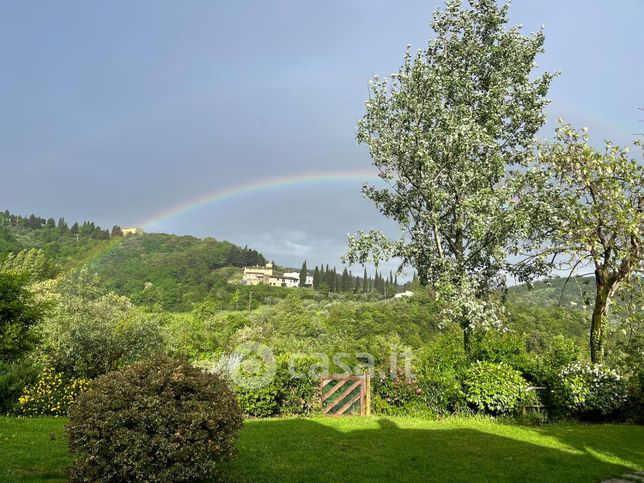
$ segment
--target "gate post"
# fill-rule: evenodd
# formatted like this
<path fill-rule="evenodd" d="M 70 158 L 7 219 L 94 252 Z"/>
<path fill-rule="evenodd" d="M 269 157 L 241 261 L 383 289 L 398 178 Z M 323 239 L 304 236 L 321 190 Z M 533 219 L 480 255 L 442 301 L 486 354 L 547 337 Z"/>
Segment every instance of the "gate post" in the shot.
<path fill-rule="evenodd" d="M 365 407 L 365 414 L 366 416 L 370 416 L 371 410 L 371 391 L 370 374 L 367 372 L 365 372 Z"/>

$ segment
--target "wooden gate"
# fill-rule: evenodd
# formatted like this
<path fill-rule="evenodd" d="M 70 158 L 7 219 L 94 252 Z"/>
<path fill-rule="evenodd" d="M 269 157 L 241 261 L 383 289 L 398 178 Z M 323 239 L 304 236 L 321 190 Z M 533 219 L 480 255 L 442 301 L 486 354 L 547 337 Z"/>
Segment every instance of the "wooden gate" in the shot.
<path fill-rule="evenodd" d="M 358 414 L 363 416 L 370 414 L 370 379 L 368 374 L 357 376 L 329 376 L 321 379 L 321 397 L 323 414 L 338 416 L 345 414 Z"/>

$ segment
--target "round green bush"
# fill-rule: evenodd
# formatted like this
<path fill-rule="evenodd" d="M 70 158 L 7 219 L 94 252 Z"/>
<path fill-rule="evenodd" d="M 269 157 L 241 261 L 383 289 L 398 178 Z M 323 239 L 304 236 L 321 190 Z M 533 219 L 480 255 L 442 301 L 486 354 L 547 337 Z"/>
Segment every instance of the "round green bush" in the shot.
<path fill-rule="evenodd" d="M 212 475 L 218 461 L 234 456 L 236 439 L 242 424 L 242 415 L 233 393 L 219 376 L 203 372 L 181 361 L 161 356 L 128 366 L 100 377 L 77 400 L 70 410 L 70 419 L 66 429 L 70 450 L 77 457 L 71 472 L 71 481 L 100 482 L 175 482 L 196 481 Z"/>
<path fill-rule="evenodd" d="M 599 364 L 595 364 L 576 362 L 564 367 L 559 373 L 559 377 L 554 380 L 552 386 L 552 401 L 558 409 L 571 415 L 589 418 L 605 417 L 615 415 L 624 407 L 627 399 L 627 387 L 624 381 L 618 373 Z"/>
<path fill-rule="evenodd" d="M 476 410 L 495 414 L 506 414 L 514 412 L 519 406 L 526 395 L 528 384 L 519 371 L 515 370 L 509 366 L 502 363 L 482 362 L 473 363 L 466 373 L 464 383 L 464 390 L 467 402 Z"/>

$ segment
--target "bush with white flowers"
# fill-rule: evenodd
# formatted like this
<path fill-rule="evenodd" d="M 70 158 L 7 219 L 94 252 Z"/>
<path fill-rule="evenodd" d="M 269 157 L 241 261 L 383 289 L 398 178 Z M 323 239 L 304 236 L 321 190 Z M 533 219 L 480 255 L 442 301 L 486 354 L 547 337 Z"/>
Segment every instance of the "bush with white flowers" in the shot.
<path fill-rule="evenodd" d="M 619 373 L 599 364 L 593 364 L 577 362 L 564 366 L 552 386 L 552 398 L 555 406 L 571 415 L 586 416 L 614 416 L 623 408 L 627 398 L 627 386 Z"/>

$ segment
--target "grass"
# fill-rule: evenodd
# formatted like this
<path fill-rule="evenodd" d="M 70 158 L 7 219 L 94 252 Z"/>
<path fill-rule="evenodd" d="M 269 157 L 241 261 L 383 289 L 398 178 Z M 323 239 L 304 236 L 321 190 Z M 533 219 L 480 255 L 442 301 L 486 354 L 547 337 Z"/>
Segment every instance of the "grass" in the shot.
<path fill-rule="evenodd" d="M 280 419 L 247 421 L 240 437 L 238 458 L 221 465 L 221 478 L 230 481 L 266 482 L 287 481 L 532 481 L 591 482 L 644 468 L 644 427 L 621 425 L 592 425 L 568 424 L 527 427 L 505 424 L 484 419 L 448 419 L 435 421 L 415 418 L 348 418 Z M 4 417 L 0 422 L 0 481 L 64 481 L 64 469 L 70 462 L 62 432 L 65 420 L 52 418 L 22 419 Z"/>

